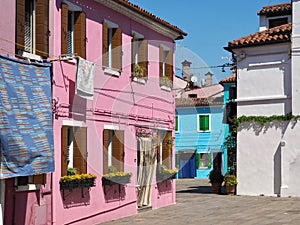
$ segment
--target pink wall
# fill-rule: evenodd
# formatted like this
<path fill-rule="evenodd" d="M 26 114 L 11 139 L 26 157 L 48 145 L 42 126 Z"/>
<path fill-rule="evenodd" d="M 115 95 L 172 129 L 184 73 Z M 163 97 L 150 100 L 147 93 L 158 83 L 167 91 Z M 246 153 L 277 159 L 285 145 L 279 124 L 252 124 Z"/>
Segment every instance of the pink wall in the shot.
<path fill-rule="evenodd" d="M 55 173 L 47 175 L 47 183 L 40 191 L 24 192 L 14 192 L 13 179 L 7 181 L 5 209 L 5 217 L 9 223 L 13 221 L 12 216 L 14 212 L 16 218 L 23 215 L 21 224 L 34 224 L 31 219 L 35 217 L 46 218 L 48 223 L 57 224 L 93 224 L 130 215 L 137 213 L 136 203 L 137 197 L 136 183 L 137 179 L 137 141 L 135 133 L 135 126 L 142 125 L 173 130 L 174 116 L 175 109 L 173 92 L 162 90 L 159 85 L 159 44 L 163 44 L 173 49 L 173 40 L 147 28 L 93 1 L 69 1 L 81 6 L 86 13 L 87 49 L 87 60 L 96 63 L 95 78 L 95 91 L 94 100 L 85 100 L 73 95 L 76 66 L 74 62 L 53 62 L 53 97 L 57 102 L 57 112 L 54 121 L 55 167 Z M 92 187 L 89 191 L 84 188 L 82 196 L 81 189 L 75 189 L 71 192 L 65 191 L 65 201 L 59 188 L 59 182 L 61 175 L 61 128 L 64 120 L 74 120 L 82 122 L 83 126 L 87 126 L 88 138 L 87 142 L 88 156 L 88 173 L 97 173 L 96 187 Z M 102 165 L 103 134 L 104 125 L 117 125 L 120 129 L 125 131 L 125 171 L 134 173 L 130 183 L 119 190 L 117 186 L 105 191 L 109 193 L 110 199 L 105 196 L 101 180 L 103 172 Z M 123 70 L 120 77 L 104 74 L 102 67 L 102 23 L 105 18 L 117 24 L 122 28 L 123 54 Z M 130 65 L 131 61 L 131 38 L 132 30 L 139 32 L 149 41 L 148 53 L 149 65 L 147 83 L 143 84 L 131 81 Z M 1 6 L 0 10 L 1 16 L 0 25 L 1 29 L 0 54 L 14 56 L 15 24 L 15 1 L 7 1 L 1 0 Z M 61 51 L 61 31 L 60 0 L 51 0 L 50 5 L 50 58 L 58 58 Z M 156 184 L 155 179 L 152 188 L 152 207 L 157 208 L 175 203 L 175 181 Z M 16 208 L 14 196 L 24 200 L 26 207 Z M 68 108 L 68 104 L 81 106 L 72 109 Z M 100 113 L 96 116 L 91 111 L 97 109 Z M 43 191 L 53 194 L 43 196 Z M 155 124 L 152 119 L 161 119 Z M 116 116 L 112 118 L 110 114 L 115 112 Z M 71 114 L 70 111 L 77 112 L 77 114 Z M 38 205 L 46 208 L 37 208 Z M 35 224 L 44 224 L 37 221 Z M 45 209 L 47 216 L 43 215 Z M 173 166 L 175 156 L 173 154 Z"/>
<path fill-rule="evenodd" d="M 92 1 L 76 1 L 78 5 L 82 2 L 90 7 L 82 7 L 86 14 L 87 40 L 87 60 L 96 63 L 94 87 L 95 91 L 94 100 L 83 100 L 76 96 L 72 105 L 80 105 L 79 113 L 84 113 L 83 117 L 74 114 L 73 117 L 79 116 L 77 121 L 82 121 L 87 128 L 88 136 L 88 173 L 95 173 L 98 177 L 96 186 L 86 193 L 86 197 L 82 198 L 78 193 L 78 200 L 75 193 L 67 193 L 71 205 L 67 209 L 66 202 L 62 200 L 59 188 L 59 183 L 61 167 L 61 158 L 60 154 L 61 144 L 61 132 L 62 120 L 71 120 L 68 108 L 57 108 L 60 116 L 54 121 L 56 160 L 56 171 L 53 178 L 53 215 L 55 219 L 54 224 L 79 224 L 84 221 L 79 219 L 83 217 L 85 223 L 96 223 L 131 215 L 137 213 L 136 205 L 137 193 L 136 185 L 137 179 L 137 140 L 135 134 L 135 125 L 154 126 L 173 130 L 174 104 L 173 92 L 162 90 L 159 85 L 159 43 L 172 47 L 172 40 L 152 31 L 137 23 Z M 111 191 L 107 186 L 105 191 L 110 193 L 112 199 L 106 199 L 101 181 L 103 172 L 102 165 L 103 134 L 104 125 L 115 125 L 125 132 L 125 171 L 134 173 L 130 184 L 126 185 L 119 194 L 118 185 Z M 102 23 L 105 18 L 119 25 L 122 30 L 123 70 L 120 77 L 104 74 L 102 67 Z M 139 32 L 149 41 L 149 70 L 146 85 L 131 81 L 131 38 L 132 30 Z M 70 104 L 69 94 L 75 79 L 75 64 L 71 62 L 53 62 L 54 80 L 53 98 L 58 99 L 58 104 Z M 152 207 L 157 208 L 175 203 L 175 181 L 160 185 L 152 184 Z M 58 56 L 60 52 L 60 9 L 56 8 L 54 17 L 55 35 L 54 33 L 55 43 L 54 56 Z M 163 120 L 157 123 L 148 122 L 153 118 L 157 118 Z M 92 108 L 98 110 L 99 114 L 95 115 L 91 112 Z M 112 117 L 109 113 L 117 113 L 116 117 Z M 72 201 L 79 203 L 72 205 Z M 139 116 L 141 120 L 136 120 Z M 125 118 L 120 115 L 123 114 Z"/>

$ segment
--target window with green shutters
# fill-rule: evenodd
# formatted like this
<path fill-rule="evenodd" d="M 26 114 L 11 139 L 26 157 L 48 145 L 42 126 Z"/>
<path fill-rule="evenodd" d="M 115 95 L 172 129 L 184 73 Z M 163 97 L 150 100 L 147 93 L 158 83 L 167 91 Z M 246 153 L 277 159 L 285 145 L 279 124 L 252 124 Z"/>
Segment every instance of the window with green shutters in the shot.
<path fill-rule="evenodd" d="M 208 114 L 199 114 L 198 117 L 198 131 L 201 132 L 209 132 L 210 130 L 210 115 Z"/>
<path fill-rule="evenodd" d="M 175 132 L 179 132 L 179 116 L 175 116 Z"/>

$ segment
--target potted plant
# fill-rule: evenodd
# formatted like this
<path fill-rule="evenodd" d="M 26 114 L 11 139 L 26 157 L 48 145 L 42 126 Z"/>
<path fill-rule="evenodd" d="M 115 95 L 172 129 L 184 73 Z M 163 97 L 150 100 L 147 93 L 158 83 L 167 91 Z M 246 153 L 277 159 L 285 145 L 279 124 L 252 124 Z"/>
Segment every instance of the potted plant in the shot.
<path fill-rule="evenodd" d="M 210 172 L 209 176 L 210 182 L 212 186 L 212 193 L 216 194 L 220 194 L 221 192 L 221 188 L 224 178 L 224 177 L 221 172 L 220 169 L 215 168 Z"/>
<path fill-rule="evenodd" d="M 139 78 L 143 78 L 144 74 L 144 68 L 138 64 L 135 64 L 133 70 L 133 77 Z"/>
<path fill-rule="evenodd" d="M 161 76 L 160 82 L 160 86 L 164 86 L 167 87 L 172 88 L 172 81 L 168 78 L 170 77 L 164 76 L 162 78 Z"/>
<path fill-rule="evenodd" d="M 226 173 L 224 178 L 226 189 L 226 193 L 229 195 L 234 195 L 236 187 L 236 186 L 238 183 L 236 176 L 233 174 Z"/>
<path fill-rule="evenodd" d="M 102 184 L 105 185 L 125 184 L 126 184 L 130 183 L 130 179 L 132 175 L 132 173 L 116 171 L 118 170 L 113 166 L 109 166 L 108 171 L 108 173 L 103 175 L 102 180 Z"/>

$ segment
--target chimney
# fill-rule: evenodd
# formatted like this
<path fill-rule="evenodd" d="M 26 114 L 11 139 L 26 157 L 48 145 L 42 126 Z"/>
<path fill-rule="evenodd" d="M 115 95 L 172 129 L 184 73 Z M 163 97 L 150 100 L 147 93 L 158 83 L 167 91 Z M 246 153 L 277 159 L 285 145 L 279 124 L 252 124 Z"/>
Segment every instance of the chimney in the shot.
<path fill-rule="evenodd" d="M 190 65 L 192 64 L 192 63 L 186 60 L 182 62 L 182 63 L 183 79 L 189 82 L 191 81 Z"/>
<path fill-rule="evenodd" d="M 211 73 L 209 72 L 205 74 L 205 78 L 206 76 L 205 81 L 205 86 L 208 86 L 213 84 L 213 76 L 215 76 Z"/>

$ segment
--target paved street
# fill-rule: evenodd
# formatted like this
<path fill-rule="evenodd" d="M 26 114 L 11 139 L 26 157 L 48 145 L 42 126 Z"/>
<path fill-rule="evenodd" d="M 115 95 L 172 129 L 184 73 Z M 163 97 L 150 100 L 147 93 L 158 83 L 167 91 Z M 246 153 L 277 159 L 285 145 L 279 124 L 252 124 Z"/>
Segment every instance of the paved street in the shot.
<path fill-rule="evenodd" d="M 103 223 L 100 225 L 154 225 L 181 225 L 186 224 L 190 225 L 217 224 L 229 224 L 233 225 L 237 224 L 256 225 L 273 224 L 271 225 L 296 224 L 300 224 L 300 198 L 284 198 L 257 196 L 258 197 L 237 196 L 219 195 L 211 194 L 210 184 L 205 180 L 199 180 L 186 179 L 182 180 L 177 180 L 177 204 L 155 210 L 143 212 L 133 216 L 109 222 Z"/>

